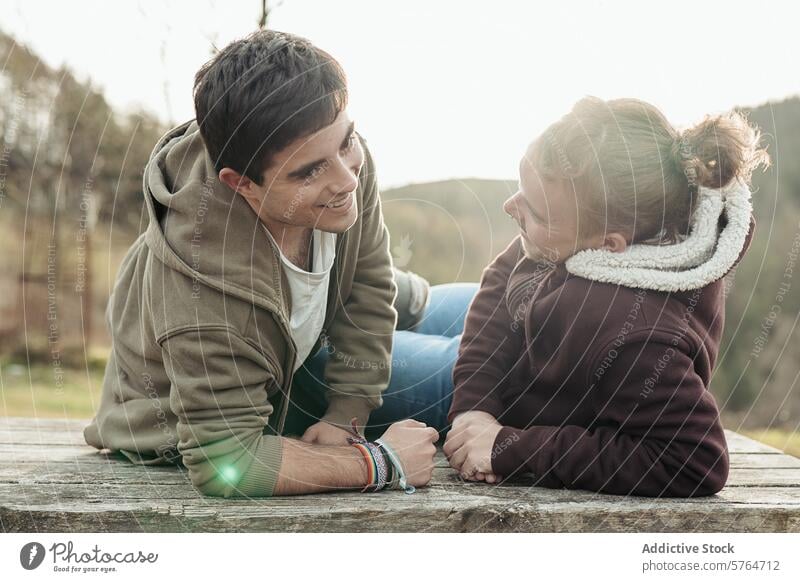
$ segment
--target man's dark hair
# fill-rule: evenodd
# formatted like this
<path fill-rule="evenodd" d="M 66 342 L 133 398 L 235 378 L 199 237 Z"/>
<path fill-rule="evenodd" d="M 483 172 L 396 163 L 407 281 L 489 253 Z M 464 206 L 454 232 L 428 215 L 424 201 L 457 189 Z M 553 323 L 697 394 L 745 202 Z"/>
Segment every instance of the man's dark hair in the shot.
<path fill-rule="evenodd" d="M 218 172 L 225 167 L 231 168 L 261 185 L 263 171 L 267 169 L 272 155 L 297 139 L 315 132 L 332 123 L 346 106 L 348 97 L 345 74 L 335 59 L 303 38 L 283 32 L 266 30 L 256 32 L 243 39 L 232 42 L 201 68 L 195 76 L 194 91 L 195 112 L 201 135 Z"/>

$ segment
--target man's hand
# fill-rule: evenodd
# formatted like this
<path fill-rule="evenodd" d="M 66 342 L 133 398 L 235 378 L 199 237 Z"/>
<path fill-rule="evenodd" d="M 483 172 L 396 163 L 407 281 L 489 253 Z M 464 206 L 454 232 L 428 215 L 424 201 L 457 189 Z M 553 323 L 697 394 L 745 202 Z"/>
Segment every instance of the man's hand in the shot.
<path fill-rule="evenodd" d="M 484 480 L 489 483 L 499 482 L 502 478 L 492 473 L 492 451 L 496 437 L 502 428 L 501 424 L 490 414 L 480 411 L 471 411 L 460 414 L 455 418 L 443 448 L 444 452 L 453 468 L 458 471 L 465 480 Z"/>
<path fill-rule="evenodd" d="M 300 440 L 309 444 L 330 445 L 348 445 L 347 437 L 353 435 L 345 430 L 323 421 L 320 421 L 309 427 L 302 436 Z"/>
<path fill-rule="evenodd" d="M 380 438 L 390 446 L 399 457 L 406 476 L 408 484 L 418 487 L 426 486 L 432 478 L 436 448 L 434 444 L 439 439 L 439 434 L 437 430 L 411 418 L 392 424 Z"/>

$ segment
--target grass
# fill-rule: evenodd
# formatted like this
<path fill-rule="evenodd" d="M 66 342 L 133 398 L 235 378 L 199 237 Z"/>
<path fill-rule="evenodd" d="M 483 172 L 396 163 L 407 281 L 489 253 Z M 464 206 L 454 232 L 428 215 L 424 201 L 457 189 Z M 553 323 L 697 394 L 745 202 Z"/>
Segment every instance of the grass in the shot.
<path fill-rule="evenodd" d="M 743 429 L 736 431 L 748 437 L 779 449 L 787 454 L 800 458 L 800 431 L 792 431 L 784 429 Z"/>
<path fill-rule="evenodd" d="M 69 418 L 82 419 L 94 417 L 95 408 L 99 405 L 102 385 L 103 371 L 94 366 L 84 369 L 63 368 L 58 370 L 47 365 L 36 365 L 29 367 L 20 364 L 4 363 L 0 369 L 0 416 L 20 416 L 42 418 Z"/>
<path fill-rule="evenodd" d="M 57 383 L 56 370 L 44 364 L 27 367 L 21 364 L 5 363 L 0 366 L 0 413 L 4 416 L 16 416 L 46 418 L 73 418 L 87 419 L 94 416 L 95 408 L 99 406 L 103 375 L 102 358 L 98 357 L 86 370 L 65 368 L 61 372 L 60 382 Z M 769 429 L 741 429 L 737 431 L 748 437 L 779 449 L 790 455 L 800 457 L 800 431 L 773 428 Z"/>

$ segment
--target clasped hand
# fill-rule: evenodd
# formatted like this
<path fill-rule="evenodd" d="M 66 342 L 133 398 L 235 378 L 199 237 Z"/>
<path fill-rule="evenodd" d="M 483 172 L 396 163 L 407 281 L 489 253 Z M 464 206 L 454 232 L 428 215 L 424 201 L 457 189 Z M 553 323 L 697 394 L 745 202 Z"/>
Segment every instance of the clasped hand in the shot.
<path fill-rule="evenodd" d="M 481 411 L 470 411 L 461 414 L 456 417 L 444 444 L 443 450 L 450 464 L 465 480 L 492 483 L 498 482 L 503 478 L 492 472 L 492 452 L 495 440 L 503 426 L 491 415 Z"/>

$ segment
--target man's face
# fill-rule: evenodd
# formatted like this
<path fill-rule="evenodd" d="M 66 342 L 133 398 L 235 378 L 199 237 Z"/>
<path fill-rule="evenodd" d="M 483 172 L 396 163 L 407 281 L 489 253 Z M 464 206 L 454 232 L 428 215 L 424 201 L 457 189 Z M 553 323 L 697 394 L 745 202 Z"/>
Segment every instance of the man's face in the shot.
<path fill-rule="evenodd" d="M 283 226 L 316 228 L 326 232 L 341 233 L 352 227 L 359 215 L 355 193 L 359 183 L 358 179 L 364 160 L 364 152 L 355 133 L 353 124 L 344 110 L 337 117 L 332 124 L 308 136 L 296 140 L 273 156 L 269 168 L 264 172 L 263 186 L 253 185 L 255 195 L 260 201 L 259 216 L 267 225 L 277 223 Z"/>
<path fill-rule="evenodd" d="M 519 166 L 519 190 L 504 203 L 504 211 L 515 219 L 520 227 L 523 251 L 528 258 L 541 261 L 545 260 L 557 263 L 564 261 L 576 252 L 582 249 L 577 232 L 577 205 L 573 189 L 569 183 L 543 180 L 530 161 L 535 141 L 528 149 Z"/>

